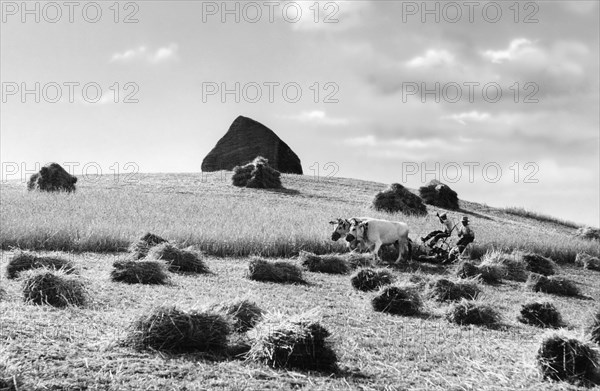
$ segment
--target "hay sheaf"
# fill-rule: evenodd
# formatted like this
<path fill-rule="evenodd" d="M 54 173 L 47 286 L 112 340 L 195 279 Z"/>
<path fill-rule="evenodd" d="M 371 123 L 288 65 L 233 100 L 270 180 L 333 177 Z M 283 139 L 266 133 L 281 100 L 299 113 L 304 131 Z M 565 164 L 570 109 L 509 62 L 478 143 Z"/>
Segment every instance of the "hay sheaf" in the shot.
<path fill-rule="evenodd" d="M 559 312 L 553 304 L 549 302 L 534 302 L 522 305 L 518 319 L 520 322 L 539 327 L 548 327 L 557 328 L 563 326 L 562 318 Z"/>
<path fill-rule="evenodd" d="M 597 344 L 600 345 L 600 308 L 596 313 L 589 328 L 589 332 L 591 340 Z"/>
<path fill-rule="evenodd" d="M 252 280 L 259 281 L 264 281 L 280 283 L 305 283 L 302 274 L 302 270 L 297 266 L 291 263 L 283 261 L 270 261 L 257 257 L 253 257 L 249 263 L 247 277 Z"/>
<path fill-rule="evenodd" d="M 150 249 L 155 246 L 159 244 L 168 242 L 167 240 L 157 235 L 151 233 L 147 233 L 129 246 L 129 251 L 133 260 L 141 259 L 147 256 Z"/>
<path fill-rule="evenodd" d="M 281 189 L 282 187 L 280 176 L 281 176 L 280 172 L 271 167 L 268 163 L 268 160 L 258 155 L 252 162 L 242 166 L 237 166 L 233 168 L 232 183 L 234 186 L 241 187 L 268 189 Z"/>
<path fill-rule="evenodd" d="M 237 298 L 226 302 L 217 304 L 210 307 L 211 310 L 218 313 L 222 313 L 233 318 L 233 327 L 236 332 L 244 333 L 253 328 L 263 317 L 264 311 L 253 302 L 247 299 Z"/>
<path fill-rule="evenodd" d="M 547 276 L 554 275 L 556 272 L 556 264 L 551 259 L 535 253 L 530 252 L 526 252 L 516 251 L 515 256 L 521 259 L 525 262 L 527 270 L 531 272 Z"/>
<path fill-rule="evenodd" d="M 332 274 L 345 274 L 351 269 L 345 258 L 336 254 L 324 255 L 320 256 L 306 251 L 301 251 L 298 258 L 301 264 L 308 270 L 312 272 L 318 272 Z"/>
<path fill-rule="evenodd" d="M 575 264 L 585 269 L 597 271 L 600 271 L 600 258 L 591 256 L 591 255 L 584 253 L 578 253 L 575 260 Z"/>
<path fill-rule="evenodd" d="M 486 264 L 477 266 L 471 261 L 464 260 L 455 265 L 455 275 L 460 278 L 478 278 L 487 283 L 497 283 L 501 281 L 503 276 L 505 273 L 503 268 L 494 264 Z"/>
<path fill-rule="evenodd" d="M 114 268 L 111 272 L 110 276 L 112 281 L 129 283 L 130 284 L 165 284 L 170 280 L 166 272 L 166 267 L 161 263 L 153 261 L 142 261 L 120 260 L 113 263 Z"/>
<path fill-rule="evenodd" d="M 184 311 L 172 306 L 164 306 L 153 309 L 149 314 L 142 316 L 133 322 L 123 343 L 137 350 L 151 349 L 161 351 L 177 353 L 186 352 L 224 352 L 227 347 L 228 338 L 232 330 L 232 326 L 223 315 L 206 311 Z"/>
<path fill-rule="evenodd" d="M 576 231 L 575 236 L 585 240 L 595 240 L 600 241 L 600 228 L 588 227 L 581 227 Z"/>
<path fill-rule="evenodd" d="M 376 194 L 371 206 L 376 210 L 391 213 L 401 212 L 407 215 L 417 215 L 421 216 L 427 214 L 427 210 L 420 197 L 412 193 L 402 185 L 394 182 L 389 188 Z"/>
<path fill-rule="evenodd" d="M 577 385 L 590 386 L 594 384 L 600 384 L 600 380 L 598 368 L 600 367 L 599 356 L 599 352 L 592 346 L 562 332 L 556 331 L 545 335 L 537 352 L 536 357 L 538 367 L 542 374 L 544 379 L 560 381 L 565 381 Z"/>
<path fill-rule="evenodd" d="M 337 356 L 331 345 L 327 339 L 330 335 L 329 331 L 321 324 L 321 320 L 313 313 L 308 313 L 286 319 L 277 314 L 271 314 L 257 326 L 256 337 L 246 357 L 250 360 L 264 363 L 270 367 L 317 371 L 328 373 L 334 373 L 338 371 Z"/>
<path fill-rule="evenodd" d="M 453 323 L 461 325 L 482 325 L 491 326 L 496 325 L 500 322 L 501 318 L 500 314 L 494 309 L 491 306 L 474 301 L 462 299 L 460 302 L 453 304 L 446 314 L 446 319 Z"/>
<path fill-rule="evenodd" d="M 459 208 L 459 202 L 457 193 L 448 186 L 436 180 L 432 180 L 430 183 L 419 188 L 419 195 L 426 204 L 432 205 L 446 209 L 450 209 L 455 210 Z"/>
<path fill-rule="evenodd" d="M 547 277 L 543 275 L 535 273 L 531 273 L 526 283 L 526 287 L 532 291 L 567 296 L 580 296 L 580 291 L 575 283 L 567 279 L 560 277 Z"/>
<path fill-rule="evenodd" d="M 181 249 L 170 243 L 167 242 L 156 245 L 149 250 L 147 258 L 149 259 L 162 260 L 166 262 L 169 271 L 173 272 L 194 273 L 202 274 L 211 272 L 208 267 L 196 252 L 185 249 Z"/>
<path fill-rule="evenodd" d="M 69 174 L 63 167 L 56 163 L 51 163 L 41 168 L 39 172 L 32 175 L 27 184 L 28 190 L 36 190 L 52 192 L 57 191 L 74 192 L 76 188 L 77 177 Z"/>
<path fill-rule="evenodd" d="M 11 374 L 7 369 L 6 364 L 0 363 L 0 391 L 15 391 L 24 390 L 22 385 L 21 376 L 16 374 Z"/>
<path fill-rule="evenodd" d="M 502 276 L 504 279 L 522 282 L 526 281 L 528 276 L 527 265 L 523 259 L 514 253 L 510 254 L 497 250 L 488 250 L 482 258 L 481 266 L 498 266 L 502 272 Z"/>
<path fill-rule="evenodd" d="M 394 276 L 390 270 L 384 269 L 363 268 L 356 271 L 351 277 L 351 283 L 354 288 L 363 291 L 371 291 L 379 289 L 383 286 L 391 284 L 394 280 Z"/>
<path fill-rule="evenodd" d="M 6 266 L 7 278 L 12 279 L 17 278 L 20 272 L 33 269 L 41 268 L 45 268 L 57 270 L 61 270 L 68 274 L 75 273 L 76 271 L 75 267 L 72 262 L 61 257 L 39 256 L 29 252 L 24 252 L 20 251 L 14 255 Z"/>
<path fill-rule="evenodd" d="M 465 282 L 467 281 L 454 282 L 444 278 L 440 278 L 436 280 L 429 282 L 426 293 L 426 296 L 432 299 L 440 302 L 457 301 L 462 300 L 460 299 L 474 300 L 481 294 L 481 289 L 475 281 Z"/>
<path fill-rule="evenodd" d="M 84 284 L 77 276 L 70 275 L 63 272 L 47 269 L 29 271 L 23 282 L 22 290 L 24 302 L 40 305 L 49 305 L 60 308 L 68 306 L 82 306 L 86 304 L 88 298 L 88 294 Z"/>
<path fill-rule="evenodd" d="M 423 303 L 416 286 L 388 286 L 380 289 L 377 295 L 372 300 L 372 306 L 375 311 L 399 315 L 409 316 L 419 314 L 423 306 Z"/>

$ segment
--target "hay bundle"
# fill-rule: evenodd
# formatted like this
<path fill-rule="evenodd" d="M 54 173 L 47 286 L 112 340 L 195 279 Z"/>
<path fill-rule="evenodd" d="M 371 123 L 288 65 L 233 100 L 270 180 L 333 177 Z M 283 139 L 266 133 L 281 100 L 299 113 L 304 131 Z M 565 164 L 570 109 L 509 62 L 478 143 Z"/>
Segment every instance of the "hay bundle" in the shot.
<path fill-rule="evenodd" d="M 591 346 L 562 332 L 555 331 L 545 335 L 538 350 L 536 357 L 537 363 L 544 379 L 548 379 L 562 381 L 566 381 L 573 384 L 588 386 L 598 382 L 598 368 L 600 365 L 598 351 Z"/>
<path fill-rule="evenodd" d="M 201 274 L 210 272 L 208 267 L 196 252 L 185 249 L 181 249 L 167 242 L 156 245 L 148 251 L 148 258 L 166 261 L 168 268 L 168 270 L 173 272 L 196 273 Z"/>
<path fill-rule="evenodd" d="M 394 182 L 389 188 L 376 194 L 372 204 L 372 207 L 376 210 L 391 213 L 401 212 L 408 215 L 427 215 L 427 210 L 420 197 L 412 193 L 400 184 Z"/>
<path fill-rule="evenodd" d="M 363 291 L 372 291 L 378 289 L 383 286 L 391 284 L 394 279 L 393 275 L 390 270 L 384 269 L 363 268 L 355 272 L 351 277 L 351 284 L 355 289 Z"/>
<path fill-rule="evenodd" d="M 38 268 L 46 268 L 56 270 L 61 270 L 67 274 L 74 273 L 76 270 L 72 262 L 60 257 L 37 256 L 33 253 L 20 251 L 14 255 L 6 266 L 7 276 L 10 279 L 17 278 L 20 272 Z"/>
<path fill-rule="evenodd" d="M 258 257 L 253 257 L 250 262 L 247 277 L 252 280 L 259 281 L 267 281 L 279 283 L 304 283 L 301 269 L 297 266 L 291 263 L 283 261 L 277 261 L 271 262 Z"/>
<path fill-rule="evenodd" d="M 522 282 L 526 281 L 528 276 L 527 265 L 522 258 L 514 254 L 510 254 L 495 250 L 488 250 L 482 258 L 481 266 L 497 266 L 502 272 L 502 277 L 505 279 Z"/>
<path fill-rule="evenodd" d="M 214 311 L 225 314 L 233 319 L 233 329 L 237 332 L 243 333 L 253 328 L 263 317 L 264 311 L 257 306 L 254 302 L 246 299 L 237 298 L 227 302 L 214 305 L 209 308 Z"/>
<path fill-rule="evenodd" d="M 426 296 L 439 302 L 458 301 L 462 299 L 475 300 L 481 292 L 481 288 L 474 282 L 454 282 L 444 278 L 440 278 L 429 283 L 427 289 Z"/>
<path fill-rule="evenodd" d="M 553 304 L 549 302 L 534 302 L 522 305 L 518 319 L 520 322 L 540 327 L 550 327 L 557 328 L 563 326 L 562 318 L 559 312 Z"/>
<path fill-rule="evenodd" d="M 422 200 L 427 204 L 447 209 L 455 210 L 459 208 L 459 205 L 457 193 L 448 186 L 436 180 L 432 180 L 425 186 L 419 187 L 419 194 Z"/>
<path fill-rule="evenodd" d="M 378 293 L 372 300 L 372 306 L 375 311 L 388 313 L 398 315 L 403 315 L 408 316 L 420 313 L 423 304 L 420 296 L 416 290 L 416 286 L 388 286 L 381 289 Z"/>
<path fill-rule="evenodd" d="M 535 273 L 531 273 L 526 283 L 527 288 L 535 292 L 540 292 L 565 296 L 580 296 L 580 293 L 579 289 L 575 283 L 567 279 L 559 277 L 548 277 Z"/>
<path fill-rule="evenodd" d="M 166 284 L 169 279 L 163 264 L 155 261 L 136 261 L 127 260 L 123 261 L 117 261 L 112 264 L 114 268 L 111 272 L 110 276 L 112 281 L 121 282 L 132 284 L 138 283 L 141 284 Z"/>
<path fill-rule="evenodd" d="M 76 190 L 75 183 L 77 182 L 77 178 L 69 174 L 63 167 L 56 163 L 51 163 L 41 168 L 39 172 L 32 175 L 29 180 L 27 186 L 28 190 L 53 191 L 62 191 L 71 192 Z"/>
<path fill-rule="evenodd" d="M 600 345 L 600 310 L 597 311 L 599 312 L 596 312 L 595 316 L 589 329 L 591 340 Z"/>
<path fill-rule="evenodd" d="M 234 173 L 232 177 L 232 185 L 240 187 L 271 189 L 278 189 L 282 188 L 280 176 L 281 176 L 280 172 L 274 169 L 268 164 L 268 160 L 258 155 L 252 162 L 242 166 L 237 166 L 233 168 Z"/>
<path fill-rule="evenodd" d="M 533 273 L 541 274 L 547 276 L 555 274 L 556 265 L 551 259 L 535 253 L 527 252 L 516 252 L 515 256 L 519 257 L 525 262 L 527 270 Z"/>
<path fill-rule="evenodd" d="M 459 302 L 454 304 L 446 313 L 446 317 L 450 322 L 462 325 L 472 324 L 473 325 L 496 325 L 501 319 L 500 314 L 490 306 L 477 302 L 463 299 Z"/>
<path fill-rule="evenodd" d="M 465 260 L 458 263 L 455 268 L 455 273 L 458 278 L 479 278 L 487 283 L 497 283 L 501 281 L 504 274 L 504 269 L 498 266 L 499 265 L 487 264 L 478 266 L 470 261 Z"/>
<path fill-rule="evenodd" d="M 31 271 L 29 276 L 24 280 L 22 289 L 24 301 L 39 305 L 50 305 L 55 307 L 78 306 L 82 306 L 86 303 L 88 294 L 83 282 L 76 277 L 60 271 L 46 269 L 39 271 Z"/>
<path fill-rule="evenodd" d="M 581 227 L 576 231 L 575 236 L 585 240 L 600 240 L 600 228 L 588 227 Z"/>
<path fill-rule="evenodd" d="M 584 253 L 578 253 L 576 256 L 575 263 L 579 266 L 585 269 L 597 271 L 600 271 L 600 258 L 591 256 L 591 255 Z"/>
<path fill-rule="evenodd" d="M 327 340 L 330 335 L 329 331 L 321 325 L 320 321 L 314 313 L 307 313 L 284 320 L 280 315 L 272 314 L 257 326 L 257 334 L 252 346 L 247 355 L 248 359 L 264 363 L 274 368 L 290 368 L 304 370 L 312 370 L 322 372 L 333 373 L 337 372 L 337 356 Z"/>
<path fill-rule="evenodd" d="M 132 259 L 136 260 L 146 257 L 150 249 L 151 248 L 159 244 L 168 242 L 167 240 L 157 235 L 151 233 L 147 233 L 139 239 L 131 244 L 129 248 L 129 251 L 131 254 Z"/>
<path fill-rule="evenodd" d="M 124 342 L 136 350 L 151 349 L 169 352 L 221 352 L 226 349 L 228 338 L 232 330 L 231 325 L 223 315 L 205 311 L 182 311 L 173 306 L 164 306 L 153 309 L 149 314 L 142 316 L 132 323 L 128 334 Z"/>
<path fill-rule="evenodd" d="M 362 267 L 369 267 L 373 266 L 373 258 L 371 254 L 353 253 L 348 253 L 346 256 L 346 260 L 348 264 L 351 269 L 356 269 Z"/>
<path fill-rule="evenodd" d="M 299 260 L 306 269 L 312 272 L 317 272 L 333 274 L 346 274 L 350 269 L 347 261 L 341 256 L 333 254 L 320 256 L 304 251 L 300 251 Z"/>

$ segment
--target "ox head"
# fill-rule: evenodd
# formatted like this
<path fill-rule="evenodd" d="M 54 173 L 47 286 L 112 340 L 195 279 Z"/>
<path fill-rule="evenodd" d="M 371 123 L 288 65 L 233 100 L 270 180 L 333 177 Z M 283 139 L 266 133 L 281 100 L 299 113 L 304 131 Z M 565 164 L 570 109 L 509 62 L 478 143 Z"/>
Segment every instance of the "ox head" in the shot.
<path fill-rule="evenodd" d="M 361 242 L 364 238 L 365 232 L 368 228 L 368 222 L 358 222 L 358 220 L 357 219 L 358 224 L 352 224 L 348 233 L 346 236 L 346 240 L 349 242 L 353 242 L 356 240 Z"/>
<path fill-rule="evenodd" d="M 345 236 L 348 232 L 350 228 L 350 223 L 348 220 L 339 218 L 338 219 L 328 222 L 333 225 L 333 231 L 331 235 L 331 240 L 336 241 L 340 239 L 340 237 Z"/>

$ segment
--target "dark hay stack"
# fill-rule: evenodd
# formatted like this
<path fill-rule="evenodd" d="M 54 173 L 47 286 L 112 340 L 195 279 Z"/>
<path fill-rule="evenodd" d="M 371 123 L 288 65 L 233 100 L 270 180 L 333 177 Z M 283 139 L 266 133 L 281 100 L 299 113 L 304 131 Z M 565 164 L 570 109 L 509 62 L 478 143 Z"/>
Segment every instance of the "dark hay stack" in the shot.
<path fill-rule="evenodd" d="M 131 254 L 132 259 L 136 260 L 146 257 L 150 249 L 151 248 L 159 244 L 168 242 L 167 240 L 157 235 L 151 233 L 147 233 L 136 241 L 131 244 L 129 248 L 129 251 Z"/>
<path fill-rule="evenodd" d="M 401 315 L 408 316 L 420 313 L 423 303 L 419 294 L 417 291 L 415 286 L 388 286 L 382 288 L 372 300 L 372 306 L 375 311 L 388 313 L 396 315 Z"/>
<path fill-rule="evenodd" d="M 237 166 L 233 168 L 234 173 L 232 177 L 232 185 L 239 187 L 257 188 L 264 189 L 281 189 L 282 187 L 280 176 L 281 176 L 280 172 L 274 169 L 268 164 L 268 160 L 258 155 L 252 162 L 242 166 Z"/>
<path fill-rule="evenodd" d="M 427 204 L 447 209 L 455 210 L 459 208 L 459 202 L 457 193 L 448 186 L 436 180 L 432 180 L 425 186 L 419 187 L 419 194 L 422 200 Z"/>
<path fill-rule="evenodd" d="M 598 310 L 595 315 L 591 325 L 589 329 L 590 336 L 592 341 L 599 345 L 600 345 L 600 310 Z"/>
<path fill-rule="evenodd" d="M 303 283 L 305 282 L 302 275 L 302 270 L 297 266 L 291 263 L 283 261 L 268 261 L 258 257 L 253 257 L 250 262 L 247 277 L 252 280 L 259 281 L 264 281 L 280 283 Z"/>
<path fill-rule="evenodd" d="M 487 283 L 497 283 L 501 281 L 503 276 L 504 272 L 502 268 L 496 265 L 487 264 L 478 266 L 470 261 L 465 260 L 458 263 L 455 267 L 455 273 L 457 277 L 462 278 L 479 278 L 483 281 Z"/>
<path fill-rule="evenodd" d="M 426 296 L 439 302 L 458 301 L 462 299 L 473 300 L 477 299 L 477 298 L 481 292 L 481 289 L 476 282 L 454 282 L 444 278 L 440 278 L 429 283 L 427 289 Z"/>
<path fill-rule="evenodd" d="M 577 253 L 575 263 L 579 266 L 585 269 L 597 271 L 600 271 L 600 258 L 591 256 L 591 255 L 584 253 Z"/>
<path fill-rule="evenodd" d="M 318 272 L 332 274 L 344 274 L 350 271 L 350 266 L 343 256 L 335 254 L 325 255 L 319 256 L 309 252 L 301 251 L 298 258 L 302 265 L 308 270 L 312 272 Z"/>
<path fill-rule="evenodd" d="M 165 266 L 161 263 L 153 261 L 138 261 L 124 260 L 122 261 L 115 261 L 113 264 L 114 269 L 112 270 L 110 275 L 112 281 L 129 283 L 130 284 L 166 284 L 169 280 Z"/>
<path fill-rule="evenodd" d="M 520 256 L 513 254 L 506 253 L 496 250 L 488 250 L 482 258 L 481 266 L 497 266 L 502 272 L 502 278 L 509 280 L 522 282 L 526 281 L 528 276 L 527 265 Z"/>
<path fill-rule="evenodd" d="M 600 365 L 598 351 L 591 346 L 569 336 L 559 332 L 553 332 L 546 335 L 542 341 L 536 356 L 537 363 L 544 379 L 564 381 L 577 385 L 590 386 L 594 384 L 598 384 L 598 368 Z"/>
<path fill-rule="evenodd" d="M 75 183 L 77 182 L 77 178 L 69 174 L 63 167 L 56 163 L 51 163 L 41 168 L 39 172 L 32 175 L 29 180 L 27 186 L 28 190 L 52 191 L 61 191 L 72 192 L 76 190 Z"/>
<path fill-rule="evenodd" d="M 168 267 L 168 270 L 172 272 L 195 273 L 201 274 L 210 272 L 208 267 L 196 252 L 184 249 L 181 249 L 167 242 L 156 245 L 149 250 L 147 258 L 151 259 L 162 260 L 166 262 Z"/>
<path fill-rule="evenodd" d="M 234 331 L 242 333 L 246 332 L 253 328 L 263 317 L 264 311 L 253 302 L 249 300 L 237 298 L 236 299 L 223 303 L 213 305 L 210 309 L 216 311 L 214 312 L 222 313 L 233 318 L 233 327 Z"/>
<path fill-rule="evenodd" d="M 79 280 L 75 276 L 69 275 L 63 272 L 45 269 L 38 271 L 31 271 L 29 276 L 23 281 L 23 297 L 25 302 L 41 305 L 49 305 L 60 308 L 68 306 L 83 306 L 87 301 L 88 294 L 83 282 Z"/>
<path fill-rule="evenodd" d="M 232 330 L 232 326 L 225 316 L 207 311 L 187 311 L 180 310 L 173 306 L 164 306 L 153 309 L 149 314 L 140 317 L 134 321 L 125 340 L 125 344 L 137 350 L 150 349 L 174 353 L 189 352 L 224 352 L 227 347 L 228 338 Z"/>
<path fill-rule="evenodd" d="M 389 188 L 376 194 L 376 195 L 371 206 L 376 210 L 391 213 L 401 212 L 407 215 L 427 215 L 427 210 L 420 197 L 412 193 L 400 184 L 394 182 Z"/>
<path fill-rule="evenodd" d="M 383 286 L 391 284 L 394 279 L 393 275 L 390 270 L 384 269 L 363 268 L 355 272 L 351 277 L 351 283 L 354 288 L 363 291 L 371 291 L 376 290 Z"/>
<path fill-rule="evenodd" d="M 46 268 L 56 270 L 61 270 L 68 274 L 75 273 L 76 270 L 72 262 L 59 257 L 39 256 L 29 252 L 19 252 L 14 255 L 6 266 L 7 278 L 12 279 L 17 278 L 20 272 L 33 269 L 42 268 Z"/>
<path fill-rule="evenodd" d="M 446 318 L 451 322 L 461 325 L 466 325 L 470 324 L 475 325 L 496 325 L 500 320 L 500 314 L 490 306 L 475 301 L 471 301 L 463 299 L 459 302 L 452 305 L 452 306 L 446 314 Z"/>
<path fill-rule="evenodd" d="M 545 328 L 548 327 L 557 328 L 563 326 L 562 318 L 559 312 L 553 304 L 549 302 L 533 302 L 522 305 L 518 319 L 520 322 L 531 325 Z"/>
<path fill-rule="evenodd" d="M 533 273 L 541 274 L 545 276 L 549 276 L 555 274 L 556 265 L 551 259 L 535 253 L 527 252 L 515 252 L 515 256 L 519 257 L 525 262 L 527 270 Z"/>
<path fill-rule="evenodd" d="M 567 279 L 559 277 L 547 277 L 543 275 L 535 273 L 531 273 L 526 283 L 527 288 L 535 292 L 540 292 L 565 296 L 579 296 L 580 293 L 579 289 L 575 283 Z"/>
<path fill-rule="evenodd" d="M 576 231 L 575 235 L 580 238 L 586 240 L 600 240 L 600 228 L 588 227 L 581 227 Z"/>
<path fill-rule="evenodd" d="M 337 362 L 337 356 L 327 339 L 330 335 L 329 331 L 322 325 L 315 315 L 305 314 L 287 319 L 283 319 L 276 315 L 271 315 L 257 327 L 257 334 L 252 346 L 247 355 L 247 359 L 267 364 L 274 368 L 284 368 L 304 370 L 310 370 L 328 373 L 334 373 L 338 371 Z"/>

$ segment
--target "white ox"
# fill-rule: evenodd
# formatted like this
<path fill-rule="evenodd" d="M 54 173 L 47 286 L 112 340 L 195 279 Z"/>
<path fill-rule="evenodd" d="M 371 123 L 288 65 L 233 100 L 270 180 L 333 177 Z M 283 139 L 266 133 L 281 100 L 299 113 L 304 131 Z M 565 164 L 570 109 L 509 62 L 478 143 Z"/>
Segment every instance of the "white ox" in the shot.
<path fill-rule="evenodd" d="M 397 245 L 399 253 L 396 263 L 401 261 L 404 253 L 408 253 L 409 260 L 411 255 L 411 247 L 408 235 L 409 229 L 407 223 L 390 221 L 378 219 L 367 219 L 355 225 L 352 225 L 348 234 L 345 239 L 350 242 L 356 240 L 367 248 L 373 247 L 372 253 L 378 261 L 379 259 L 379 250 L 382 245 L 391 244 Z"/>

